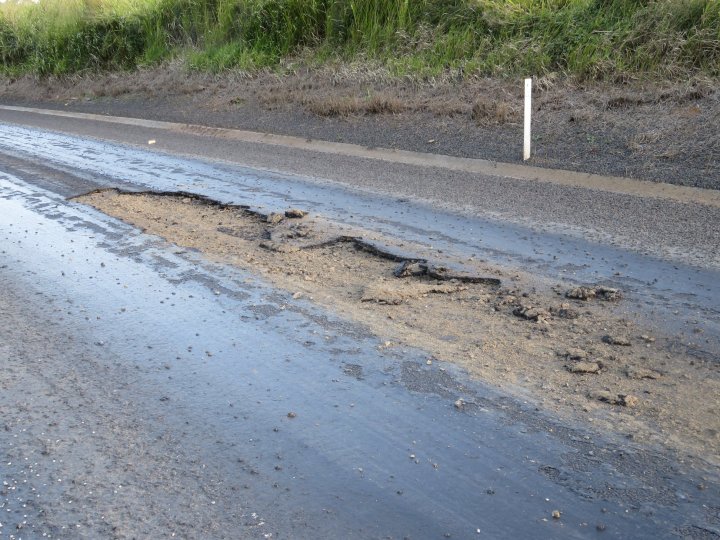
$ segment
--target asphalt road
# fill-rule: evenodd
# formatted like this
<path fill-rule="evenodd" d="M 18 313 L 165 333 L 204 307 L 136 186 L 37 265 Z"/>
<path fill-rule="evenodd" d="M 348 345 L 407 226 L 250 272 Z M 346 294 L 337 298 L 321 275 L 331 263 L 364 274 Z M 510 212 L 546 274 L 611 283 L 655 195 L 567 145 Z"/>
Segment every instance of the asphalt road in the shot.
<path fill-rule="evenodd" d="M 219 266 L 66 199 L 98 187 L 189 191 L 270 210 L 297 204 L 334 218 L 442 249 L 445 256 L 459 258 L 471 252 L 550 274 L 564 270 L 584 279 L 613 278 L 634 291 L 650 291 L 657 313 L 683 306 L 683 314 L 704 312 L 709 335 L 716 335 L 717 233 L 714 207 L 564 187 L 562 201 L 589 200 L 587 220 L 552 199 L 538 184 L 483 177 L 483 194 L 477 194 L 477 177 L 435 170 L 416 176 L 417 168 L 337 158 L 180 135 L 162 141 L 154 130 L 67 122 L 55 128 L 139 144 L 160 140 L 153 148 L 217 158 L 345 180 L 341 183 L 291 176 L 8 125 L 0 125 L 0 316 L 2 489 L 0 493 L 0 536 L 19 538 L 185 537 L 192 538 L 714 538 L 719 534 L 717 470 L 693 467 L 659 450 L 651 451 L 577 425 L 568 425 L 466 377 L 451 365 L 425 363 L 424 351 L 383 349 L 377 337 L 235 269 Z M 637 231 L 658 241 L 644 254 L 625 242 L 640 212 L 652 210 L 656 224 Z M 543 219 L 531 230 L 521 223 L 542 209 Z M 571 226 L 597 222 L 595 238 Z M 511 199 L 516 201 L 502 212 L 491 211 Z M 463 410 L 453 406 L 458 397 L 469 403 Z M 31 125 L 53 120 L 24 117 Z"/>
<path fill-rule="evenodd" d="M 717 191 L 637 181 L 606 189 L 597 185 L 604 177 L 590 178 L 585 174 L 568 173 L 567 184 L 552 182 L 552 174 L 540 169 L 524 174 L 524 179 L 453 169 L 452 164 L 464 163 L 460 158 L 439 159 L 436 168 L 425 163 L 420 166 L 371 158 L 374 150 L 355 147 L 362 158 L 329 151 L 314 151 L 292 145 L 267 144 L 231 139 L 211 127 L 205 130 L 189 128 L 185 132 L 142 126 L 156 124 L 138 119 L 126 119 L 128 123 L 119 124 L 6 110 L 0 107 L 0 122 L 36 127 L 127 144 L 158 152 L 225 161 L 232 164 L 289 174 L 385 196 L 404 197 L 457 213 L 525 226 L 536 231 L 573 236 L 699 267 L 720 268 L 720 204 Z M 41 149 L 33 142 L 35 135 L 25 136 L 15 134 L 7 126 L 5 133 L 4 153 L 32 149 L 41 158 L 53 159 L 64 151 L 63 143 L 58 147 Z M 545 181 L 533 180 L 540 175 Z M 668 194 L 674 191 L 685 196 Z"/>
<path fill-rule="evenodd" d="M 471 255 L 552 278 L 559 276 L 582 283 L 605 282 L 632 292 L 633 315 L 678 333 L 698 321 L 710 353 L 720 353 L 720 207 L 716 191 L 627 180 L 600 190 L 593 184 L 602 180 L 568 173 L 564 183 L 503 177 L 439 167 L 420 166 L 272 144 L 252 143 L 216 136 L 214 130 L 191 129 L 186 133 L 142 126 L 143 120 L 128 119 L 120 124 L 20 112 L 0 109 L 0 120 L 11 122 L 0 131 L 0 157 L 8 169 L 26 169 L 46 185 L 54 170 L 71 171 L 73 179 L 84 178 L 91 185 L 124 185 L 130 188 L 197 191 L 217 200 L 270 209 L 296 205 L 351 225 L 391 236 L 422 242 L 456 261 Z M 85 187 L 70 193 L 62 182 L 58 188 L 68 195 L 81 193 Z M 52 130 L 38 132 L 19 124 Z M 74 138 L 73 134 L 93 138 L 89 140 Z M 176 156 L 189 158 L 178 163 Z"/>

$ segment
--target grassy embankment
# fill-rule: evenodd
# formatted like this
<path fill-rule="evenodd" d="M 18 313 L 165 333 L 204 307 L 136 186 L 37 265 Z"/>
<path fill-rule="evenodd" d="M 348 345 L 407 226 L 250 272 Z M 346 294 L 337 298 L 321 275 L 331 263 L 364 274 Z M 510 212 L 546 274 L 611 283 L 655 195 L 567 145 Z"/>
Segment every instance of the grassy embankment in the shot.
<path fill-rule="evenodd" d="M 214 71 L 236 68 L 249 70 L 280 65 L 285 59 L 301 56 L 308 63 L 331 61 L 364 61 L 386 66 L 393 74 L 433 76 L 452 69 L 465 76 L 561 73 L 596 79 L 642 75 L 676 79 L 698 74 L 720 76 L 720 0 L 244 0 L 42 0 L 38 3 L 0 4 L 0 72 L 11 75 L 23 73 L 64 74 L 87 70 L 125 69 L 158 63 L 171 58 L 184 58 L 192 68 Z"/>

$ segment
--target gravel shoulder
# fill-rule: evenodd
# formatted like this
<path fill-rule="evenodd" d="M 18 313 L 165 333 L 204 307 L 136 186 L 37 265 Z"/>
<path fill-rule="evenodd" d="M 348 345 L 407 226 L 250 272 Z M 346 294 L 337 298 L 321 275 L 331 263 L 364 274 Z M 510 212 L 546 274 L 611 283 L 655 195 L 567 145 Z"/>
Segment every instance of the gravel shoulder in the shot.
<path fill-rule="evenodd" d="M 4 104 L 27 105 L 234 128 L 340 142 L 519 163 L 522 149 L 522 86 L 516 81 L 481 80 L 459 81 L 446 80 L 424 81 L 390 79 L 384 73 L 335 70 L 301 70 L 281 76 L 269 73 L 253 75 L 231 74 L 212 76 L 188 72 L 179 66 L 119 74 L 89 75 L 66 79 L 34 79 L 0 80 L 0 99 Z M 671 84 L 634 82 L 613 85 L 546 78 L 536 81 L 533 135 L 535 153 L 531 165 L 626 177 L 714 189 L 720 188 L 720 140 L 716 134 L 720 116 L 720 92 L 712 81 L 697 80 Z"/>

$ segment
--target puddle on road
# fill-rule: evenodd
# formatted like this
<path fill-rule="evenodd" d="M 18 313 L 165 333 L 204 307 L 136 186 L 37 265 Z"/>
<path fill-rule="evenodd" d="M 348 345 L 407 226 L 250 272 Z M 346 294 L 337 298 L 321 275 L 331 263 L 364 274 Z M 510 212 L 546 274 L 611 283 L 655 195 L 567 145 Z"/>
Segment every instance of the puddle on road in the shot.
<path fill-rule="evenodd" d="M 464 272 L 433 266 L 432 262 L 385 247 L 393 243 L 378 238 L 350 234 L 341 226 L 312 215 L 294 218 L 279 214 L 259 215 L 244 207 L 222 204 L 188 193 L 132 193 L 105 189 L 74 199 L 185 248 L 197 249 L 210 259 L 259 273 L 275 286 L 287 290 L 296 301 L 309 300 L 364 325 L 384 341 L 383 349 L 410 346 L 429 352 L 428 363 L 436 359 L 453 362 L 480 379 L 521 395 L 528 391 L 547 409 L 582 417 L 600 429 L 620 430 L 641 440 L 655 440 L 703 456 L 719 454 L 720 415 L 716 396 L 720 395 L 716 362 L 688 357 L 685 351 L 671 351 L 667 346 L 674 338 L 656 335 L 623 318 L 622 303 L 566 297 L 570 284 L 550 286 L 522 273 L 510 274 L 475 261 L 464 261 Z"/>

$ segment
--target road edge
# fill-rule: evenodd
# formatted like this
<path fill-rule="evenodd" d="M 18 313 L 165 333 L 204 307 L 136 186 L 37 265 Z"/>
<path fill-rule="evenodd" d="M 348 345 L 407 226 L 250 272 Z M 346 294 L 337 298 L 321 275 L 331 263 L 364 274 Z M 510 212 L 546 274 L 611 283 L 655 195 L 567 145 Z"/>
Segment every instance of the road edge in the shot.
<path fill-rule="evenodd" d="M 651 181 L 515 164 L 476 158 L 467 158 L 386 148 L 371 148 L 360 145 L 236 129 L 146 119 L 7 105 L 0 105 L 0 110 L 132 126 L 184 134 L 289 148 L 306 151 L 423 167 L 431 167 L 467 173 L 509 178 L 517 180 L 541 182 L 628 195 L 672 200 L 677 202 L 702 205 L 720 208 L 720 191 Z"/>

